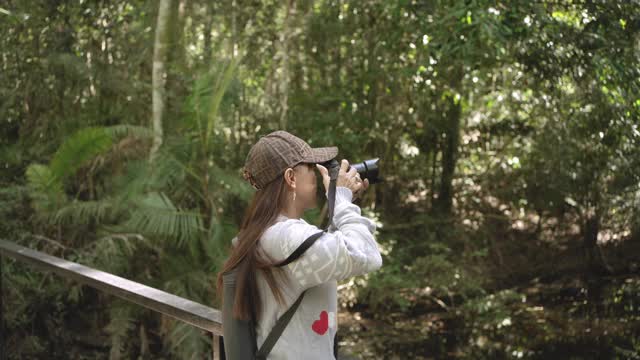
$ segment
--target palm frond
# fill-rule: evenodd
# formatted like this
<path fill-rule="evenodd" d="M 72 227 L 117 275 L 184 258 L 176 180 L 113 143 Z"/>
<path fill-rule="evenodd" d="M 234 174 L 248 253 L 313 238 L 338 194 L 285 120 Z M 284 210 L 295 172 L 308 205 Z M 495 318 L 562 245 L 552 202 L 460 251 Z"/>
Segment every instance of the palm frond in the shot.
<path fill-rule="evenodd" d="M 191 171 L 188 167 L 188 165 L 182 162 L 167 149 L 163 149 L 160 153 L 157 160 L 154 165 L 150 174 L 150 182 L 156 186 L 155 188 L 171 188 L 176 184 L 184 180 L 186 173 Z"/>
<path fill-rule="evenodd" d="M 227 90 L 232 80 L 238 64 L 238 60 L 234 57 L 219 75 L 215 83 L 208 113 L 207 126 L 207 136 L 213 136 L 213 131 L 218 117 L 219 107 L 223 96 Z"/>
<path fill-rule="evenodd" d="M 203 230 L 202 217 L 199 212 L 191 211 L 187 211 L 177 208 L 169 198 L 164 193 L 156 192 L 152 192 L 139 199 L 134 203 L 136 207 L 131 213 L 131 217 L 123 224 L 123 228 L 151 236 L 157 236 L 175 241 L 177 246 L 181 247 L 188 241 L 192 241 L 198 237 Z"/>
<path fill-rule="evenodd" d="M 137 233 L 105 233 L 104 235 L 80 249 L 82 262 L 111 273 L 120 274 L 128 274 L 130 269 L 132 256 L 133 258 L 137 250 L 141 248 L 150 248 L 151 246 L 147 238 Z"/>
<path fill-rule="evenodd" d="M 210 140 L 214 135 L 218 118 L 220 114 L 220 107 L 224 96 L 229 89 L 240 61 L 236 58 L 225 64 L 221 62 L 213 65 L 210 71 L 197 79 L 194 84 L 191 94 L 187 99 L 186 106 L 190 115 L 185 119 L 188 125 L 192 128 L 197 130 L 197 134 L 200 136 L 202 149 L 206 153 L 209 148 Z"/>
<path fill-rule="evenodd" d="M 50 163 L 52 174 L 61 180 L 71 175 L 79 168 L 91 160 L 96 156 L 109 150 L 117 137 L 130 136 L 144 138 L 148 138 L 152 136 L 152 131 L 144 127 L 123 124 L 107 127 L 90 127 L 81 129 L 75 133 L 62 144 L 56 152 Z"/>
<path fill-rule="evenodd" d="M 26 175 L 29 191 L 29 195 L 33 202 L 35 209 L 42 213 L 47 213 L 66 200 L 61 183 L 53 174 L 51 170 L 48 166 L 40 164 L 30 164 L 26 171 Z"/>
<path fill-rule="evenodd" d="M 62 180 L 71 175 L 79 168 L 98 155 L 107 151 L 113 145 L 113 139 L 103 128 L 95 127 L 88 127 L 80 130 L 74 134 L 62 144 L 55 154 L 50 164 L 51 172 L 56 178 Z"/>
<path fill-rule="evenodd" d="M 150 183 L 149 174 L 149 164 L 147 160 L 130 160 L 125 166 L 125 170 L 121 175 L 111 178 L 112 184 L 112 194 L 114 194 L 114 200 L 118 202 L 128 202 L 132 199 L 138 197 L 148 189 L 155 187 Z"/>
<path fill-rule="evenodd" d="M 125 172 L 121 176 L 112 178 L 114 193 L 120 201 L 128 201 L 142 193 L 150 191 L 158 191 L 162 189 L 170 189 L 180 187 L 188 173 L 192 171 L 188 166 L 182 162 L 165 147 L 162 147 L 153 164 L 149 164 L 147 160 L 132 160 L 127 163 Z"/>
<path fill-rule="evenodd" d="M 153 132 L 150 128 L 139 126 L 124 124 L 119 124 L 121 125 L 116 125 L 102 128 L 105 134 L 109 135 L 114 138 L 128 136 L 132 136 L 142 138 L 153 138 Z"/>
<path fill-rule="evenodd" d="M 95 201 L 73 201 L 55 211 L 52 215 L 50 219 L 53 223 L 60 224 L 86 224 L 93 220 L 99 223 L 108 221 L 112 218 L 116 208 L 115 203 L 109 198 Z"/>

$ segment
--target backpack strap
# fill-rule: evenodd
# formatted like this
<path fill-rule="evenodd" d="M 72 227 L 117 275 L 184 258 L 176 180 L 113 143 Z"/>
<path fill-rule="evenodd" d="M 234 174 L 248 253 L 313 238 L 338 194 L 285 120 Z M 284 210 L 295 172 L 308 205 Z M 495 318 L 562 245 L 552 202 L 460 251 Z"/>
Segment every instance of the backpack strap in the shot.
<path fill-rule="evenodd" d="M 296 311 L 302 300 L 307 290 L 304 290 L 292 306 L 279 318 L 262 345 L 256 354 L 256 360 L 265 360 L 268 355 L 279 338 L 282 334 L 288 324 Z"/>
<path fill-rule="evenodd" d="M 279 263 L 274 266 L 279 267 L 283 267 L 296 260 L 321 236 L 326 232 L 322 231 L 308 237 L 305 241 L 296 248 L 293 253 L 290 254 L 286 259 Z"/>

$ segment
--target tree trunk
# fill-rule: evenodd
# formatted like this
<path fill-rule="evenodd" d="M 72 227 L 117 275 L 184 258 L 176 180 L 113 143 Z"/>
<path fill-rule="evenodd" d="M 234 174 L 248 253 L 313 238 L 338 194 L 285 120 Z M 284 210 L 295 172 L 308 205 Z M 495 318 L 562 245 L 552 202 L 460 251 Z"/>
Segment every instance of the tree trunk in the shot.
<path fill-rule="evenodd" d="M 172 0 L 160 0 L 156 27 L 154 48 L 152 78 L 152 115 L 153 137 L 153 142 L 150 154 L 149 159 L 152 163 L 163 141 L 163 134 L 162 119 L 165 108 L 166 61 L 170 12 Z"/>
<path fill-rule="evenodd" d="M 431 175 L 428 183 L 429 185 L 429 209 L 434 209 L 436 205 L 435 206 L 436 197 L 435 199 L 436 190 L 435 192 L 437 173 L 437 158 L 439 146 L 438 136 L 434 136 L 432 143 L 434 148 L 426 151 L 426 153 L 431 152 Z"/>
<path fill-rule="evenodd" d="M 291 12 L 294 11 L 295 3 L 293 0 L 287 2 L 283 24 L 283 30 L 280 36 L 280 49 L 281 71 L 282 69 L 279 85 L 281 97 L 280 98 L 280 105 L 281 110 L 279 124 L 281 130 L 286 130 L 287 126 L 288 104 L 288 97 L 290 77 L 289 60 L 289 43 L 294 32 L 290 28 L 290 22 Z"/>
<path fill-rule="evenodd" d="M 452 207 L 453 189 L 452 185 L 458 154 L 458 150 L 460 134 L 461 108 L 460 102 L 455 102 L 454 95 L 450 95 L 447 99 L 446 124 L 445 131 L 445 138 L 442 145 L 442 161 L 441 159 L 442 168 L 439 193 L 435 205 L 436 212 L 446 216 L 451 215 Z"/>
<path fill-rule="evenodd" d="M 599 212 L 597 211 L 589 211 L 587 218 L 583 225 L 583 246 L 586 268 L 586 269 L 589 274 L 602 275 L 613 273 L 611 269 L 606 262 L 603 254 L 597 243 L 601 219 Z"/>
<path fill-rule="evenodd" d="M 167 63 L 178 65 L 176 70 L 180 75 L 180 71 L 184 71 L 186 60 L 186 53 L 184 50 L 184 29 L 186 20 L 187 0 L 173 0 L 169 12 L 169 19 L 167 41 Z M 169 82 L 169 87 L 171 87 L 171 82 Z"/>

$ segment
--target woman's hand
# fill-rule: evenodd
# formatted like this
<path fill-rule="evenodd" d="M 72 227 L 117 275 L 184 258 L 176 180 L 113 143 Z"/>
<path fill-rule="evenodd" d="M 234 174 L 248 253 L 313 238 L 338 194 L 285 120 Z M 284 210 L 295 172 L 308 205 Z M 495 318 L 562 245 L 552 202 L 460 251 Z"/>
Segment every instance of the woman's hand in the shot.
<path fill-rule="evenodd" d="M 349 188 L 352 192 L 354 200 L 360 197 L 369 186 L 368 178 L 362 181 L 358 172 L 352 167 L 348 172 L 349 164 L 347 160 L 343 158 L 336 182 L 336 187 L 340 186 Z M 316 166 L 320 172 L 323 178 L 323 183 L 326 191 L 324 192 L 328 193 L 330 178 L 327 168 L 317 163 Z"/>

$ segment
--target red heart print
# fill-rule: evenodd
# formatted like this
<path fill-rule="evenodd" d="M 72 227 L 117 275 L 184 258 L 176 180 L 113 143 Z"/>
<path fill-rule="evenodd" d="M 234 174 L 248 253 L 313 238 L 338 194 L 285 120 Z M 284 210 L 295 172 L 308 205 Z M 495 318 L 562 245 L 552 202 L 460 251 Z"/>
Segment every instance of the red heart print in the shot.
<path fill-rule="evenodd" d="M 315 321 L 312 325 L 312 330 L 317 333 L 317 334 L 322 335 L 327 332 L 328 326 L 328 315 L 326 311 L 322 311 L 320 314 L 320 319 Z"/>

